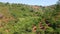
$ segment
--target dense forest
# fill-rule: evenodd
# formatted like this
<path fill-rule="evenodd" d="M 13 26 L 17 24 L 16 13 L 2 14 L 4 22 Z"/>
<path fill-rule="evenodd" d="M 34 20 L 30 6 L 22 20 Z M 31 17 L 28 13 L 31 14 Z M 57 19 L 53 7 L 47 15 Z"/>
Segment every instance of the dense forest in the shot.
<path fill-rule="evenodd" d="M 15 3 L 11 3 L 13 4 L 7 2 L 7 3 L 0 2 L 0 34 L 60 34 L 60 2 L 59 0 L 56 4 L 49 6 L 43 6 L 31 5 L 21 4 L 17 3 L 19 4 Z"/>

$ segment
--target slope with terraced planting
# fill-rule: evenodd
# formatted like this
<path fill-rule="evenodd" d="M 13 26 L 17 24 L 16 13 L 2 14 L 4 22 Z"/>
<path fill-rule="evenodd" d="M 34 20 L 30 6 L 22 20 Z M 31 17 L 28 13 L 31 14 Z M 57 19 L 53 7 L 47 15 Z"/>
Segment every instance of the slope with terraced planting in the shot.
<path fill-rule="evenodd" d="M 25 4 L 15 4 L 15 3 L 10 4 L 10 3 L 2 3 L 2 2 L 0 2 L 0 34 L 60 34 L 60 15 L 59 12 L 60 10 L 58 11 L 57 8 L 54 7 L 58 7 L 56 5 L 53 5 L 53 6 L 38 6 L 36 5 L 36 6 L 33 6 L 33 5 L 25 5 Z M 60 7 L 60 5 L 59 6 Z M 59 9 L 60 9 L 60 8 Z M 57 11 L 58 11 L 58 12 Z"/>

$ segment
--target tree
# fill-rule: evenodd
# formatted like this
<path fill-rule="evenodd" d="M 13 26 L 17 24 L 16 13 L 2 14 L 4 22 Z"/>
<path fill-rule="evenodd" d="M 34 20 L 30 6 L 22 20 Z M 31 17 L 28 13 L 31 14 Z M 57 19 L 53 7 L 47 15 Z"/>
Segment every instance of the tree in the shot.
<path fill-rule="evenodd" d="M 11 5 L 7 2 L 7 3 L 4 4 L 7 6 Z"/>
<path fill-rule="evenodd" d="M 60 0 L 57 2 L 56 9 L 58 11 L 60 11 L 59 8 L 60 10 Z"/>
<path fill-rule="evenodd" d="M 60 12 L 60 0 L 58 0 L 55 6 L 55 8 L 52 14 L 52 16 L 57 16 Z"/>

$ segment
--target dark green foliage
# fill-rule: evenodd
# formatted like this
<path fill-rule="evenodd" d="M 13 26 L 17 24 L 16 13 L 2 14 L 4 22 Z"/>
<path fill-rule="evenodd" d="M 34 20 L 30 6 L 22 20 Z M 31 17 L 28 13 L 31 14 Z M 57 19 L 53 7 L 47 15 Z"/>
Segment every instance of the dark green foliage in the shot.
<path fill-rule="evenodd" d="M 28 29 L 24 30 L 27 32 L 32 32 L 32 30 Z"/>
<path fill-rule="evenodd" d="M 2 32 L 0 32 L 0 34 L 2 34 Z"/>
<path fill-rule="evenodd" d="M 18 32 L 14 32 L 13 34 L 18 34 Z"/>
<path fill-rule="evenodd" d="M 33 8 L 31 11 L 30 9 L 30 12 L 34 12 Z"/>
<path fill-rule="evenodd" d="M 21 10 L 24 11 L 26 10 L 22 7 Z"/>

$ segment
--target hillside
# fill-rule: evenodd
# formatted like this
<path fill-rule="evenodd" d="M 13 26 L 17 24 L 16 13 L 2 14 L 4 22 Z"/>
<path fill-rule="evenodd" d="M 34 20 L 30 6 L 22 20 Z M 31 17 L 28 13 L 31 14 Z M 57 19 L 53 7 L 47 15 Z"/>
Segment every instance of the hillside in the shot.
<path fill-rule="evenodd" d="M 15 3 L 10 4 L 10 3 L 2 3 L 2 2 L 0 2 L 0 34 L 60 34 L 60 12 L 55 12 L 56 10 L 55 7 L 56 7 L 56 5 L 53 5 L 53 6 L 45 6 L 45 7 L 44 6 L 37 6 L 36 4 L 34 7 L 33 5 L 25 5 L 25 4 L 15 4 Z M 60 7 L 60 6 L 59 7 Z M 60 9 L 60 8 L 59 8 Z M 58 10 L 57 10 L 58 11 Z M 60 10 L 59 11 L 60 11 Z"/>

